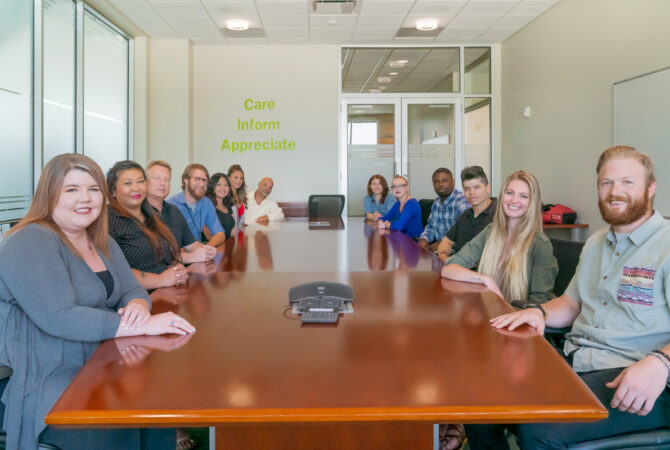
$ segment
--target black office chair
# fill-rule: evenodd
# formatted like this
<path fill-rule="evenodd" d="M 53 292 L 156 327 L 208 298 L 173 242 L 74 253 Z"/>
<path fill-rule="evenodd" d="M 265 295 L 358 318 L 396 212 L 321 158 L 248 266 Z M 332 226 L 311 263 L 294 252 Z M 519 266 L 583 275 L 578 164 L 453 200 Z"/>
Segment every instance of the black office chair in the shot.
<path fill-rule="evenodd" d="M 424 227 L 427 225 L 428 219 L 429 218 L 434 200 L 432 199 L 422 199 L 418 201 L 421 209 L 421 220 Z"/>
<path fill-rule="evenodd" d="M 340 217 L 344 208 L 345 196 L 340 194 L 332 195 L 320 195 L 310 195 L 308 199 L 308 212 L 310 218 Z"/>

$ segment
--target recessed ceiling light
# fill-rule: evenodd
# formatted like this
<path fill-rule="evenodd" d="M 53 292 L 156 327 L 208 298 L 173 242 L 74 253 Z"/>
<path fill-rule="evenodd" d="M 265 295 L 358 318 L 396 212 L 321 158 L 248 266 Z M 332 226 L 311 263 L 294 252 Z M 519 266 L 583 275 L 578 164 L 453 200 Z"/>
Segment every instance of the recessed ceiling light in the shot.
<path fill-rule="evenodd" d="M 227 27 L 229 30 L 238 31 L 243 31 L 248 29 L 249 27 L 249 22 L 245 20 L 229 20 L 227 23 Z"/>
<path fill-rule="evenodd" d="M 389 75 L 393 76 L 398 75 L 398 72 L 390 72 Z"/>
<path fill-rule="evenodd" d="M 437 27 L 437 21 L 433 19 L 422 19 L 417 21 L 416 25 L 416 29 L 422 31 L 428 31 L 435 30 Z"/>
<path fill-rule="evenodd" d="M 392 61 L 389 63 L 390 67 L 397 68 L 401 68 L 405 66 L 408 62 L 408 60 L 395 60 L 397 61 Z"/>
<path fill-rule="evenodd" d="M 386 77 L 382 76 L 383 77 L 378 77 L 377 80 L 380 83 L 389 83 L 391 82 L 391 78 L 390 77 Z"/>
<path fill-rule="evenodd" d="M 384 90 L 388 88 L 385 86 L 380 86 L 379 88 L 380 90 Z"/>
<path fill-rule="evenodd" d="M 369 92 L 372 93 L 379 93 L 382 91 L 379 89 L 370 89 Z"/>
<path fill-rule="evenodd" d="M 338 21 L 334 19 L 330 19 L 332 20 L 328 20 L 327 23 L 329 26 L 333 26 L 337 25 Z"/>

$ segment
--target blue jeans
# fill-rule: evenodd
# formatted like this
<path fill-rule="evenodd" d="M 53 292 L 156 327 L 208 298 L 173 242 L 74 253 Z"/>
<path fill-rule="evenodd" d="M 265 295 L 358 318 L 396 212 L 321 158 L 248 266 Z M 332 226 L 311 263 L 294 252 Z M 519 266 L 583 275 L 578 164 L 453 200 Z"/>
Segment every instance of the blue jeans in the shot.
<path fill-rule="evenodd" d="M 605 383 L 613 380 L 624 368 L 617 368 L 579 374 L 582 379 L 608 410 L 609 417 L 600 421 L 585 423 L 542 423 L 507 425 L 465 425 L 467 435 L 470 448 L 474 450 L 481 449 L 498 449 L 505 450 L 509 449 L 504 433 L 505 427 L 518 436 L 521 449 L 559 449 L 578 443 L 632 432 L 656 429 L 670 426 L 670 390 L 666 389 L 657 400 L 652 411 L 647 416 L 640 416 L 614 409 L 609 406 L 615 390 L 605 387 Z"/>

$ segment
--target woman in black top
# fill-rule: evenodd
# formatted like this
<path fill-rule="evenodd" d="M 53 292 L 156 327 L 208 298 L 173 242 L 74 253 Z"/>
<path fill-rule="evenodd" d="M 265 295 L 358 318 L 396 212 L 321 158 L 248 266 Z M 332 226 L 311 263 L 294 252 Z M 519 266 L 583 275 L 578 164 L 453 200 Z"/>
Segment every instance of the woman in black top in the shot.
<path fill-rule="evenodd" d="M 177 243 L 169 230 L 157 217 L 147 199 L 146 175 L 142 167 L 133 161 L 122 161 L 117 163 L 108 171 L 107 180 L 109 192 L 109 232 L 119 245 L 125 256 L 136 278 L 145 289 L 152 289 L 188 283 L 189 272 L 178 260 L 179 253 Z"/>
<path fill-rule="evenodd" d="M 215 173 L 210 177 L 207 190 L 206 195 L 212 202 L 215 206 L 218 218 L 225 231 L 227 239 L 234 233 L 237 220 L 236 214 L 237 214 L 232 195 L 231 185 L 228 176 L 222 173 Z"/>

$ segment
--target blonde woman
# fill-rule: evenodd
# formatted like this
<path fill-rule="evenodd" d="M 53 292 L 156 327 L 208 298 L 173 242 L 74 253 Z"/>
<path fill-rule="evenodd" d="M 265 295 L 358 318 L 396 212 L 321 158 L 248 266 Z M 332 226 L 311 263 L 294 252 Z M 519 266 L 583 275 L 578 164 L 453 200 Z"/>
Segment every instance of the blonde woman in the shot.
<path fill-rule="evenodd" d="M 542 230 L 540 188 L 537 180 L 530 172 L 518 171 L 508 176 L 499 195 L 493 222 L 468 243 L 456 254 L 447 260 L 442 270 L 442 276 L 449 279 L 483 284 L 509 303 L 515 300 L 529 300 L 535 303 L 544 303 L 553 297 L 552 291 L 558 269 L 551 243 Z M 477 265 L 477 271 L 470 270 Z"/>

